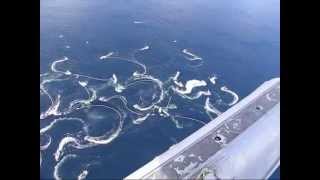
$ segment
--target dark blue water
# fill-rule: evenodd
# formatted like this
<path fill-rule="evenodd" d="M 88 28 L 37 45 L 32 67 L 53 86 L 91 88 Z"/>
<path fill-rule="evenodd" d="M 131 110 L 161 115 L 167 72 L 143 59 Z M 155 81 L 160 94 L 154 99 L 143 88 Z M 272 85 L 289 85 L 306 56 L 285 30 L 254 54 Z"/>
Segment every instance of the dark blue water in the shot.
<path fill-rule="evenodd" d="M 226 87 L 237 94 L 240 100 L 247 95 L 263 82 L 279 75 L 280 54 L 279 1 L 275 0 L 172 0 L 168 1 L 153 0 L 41 0 L 40 34 L 41 44 L 40 50 L 41 64 L 40 111 L 41 111 L 40 124 L 41 128 L 50 127 L 41 131 L 41 178 L 77 178 L 81 173 L 88 178 L 123 178 L 196 130 L 215 118 L 217 115 L 205 109 L 205 103 L 209 98 L 209 103 L 221 112 L 231 107 L 235 96 L 220 89 Z M 172 80 L 177 72 L 181 72 L 177 80 L 185 86 L 188 81 L 195 80 L 207 84 L 194 88 L 186 96 L 176 91 L 180 87 Z M 184 48 L 197 56 L 193 56 L 183 53 Z M 195 98 L 198 92 L 209 93 Z M 209 80 L 216 76 L 216 84 Z M 187 87 L 181 87 L 180 91 L 185 91 Z M 136 105 L 148 110 L 138 109 Z M 57 151 L 60 143 L 61 151 Z"/>

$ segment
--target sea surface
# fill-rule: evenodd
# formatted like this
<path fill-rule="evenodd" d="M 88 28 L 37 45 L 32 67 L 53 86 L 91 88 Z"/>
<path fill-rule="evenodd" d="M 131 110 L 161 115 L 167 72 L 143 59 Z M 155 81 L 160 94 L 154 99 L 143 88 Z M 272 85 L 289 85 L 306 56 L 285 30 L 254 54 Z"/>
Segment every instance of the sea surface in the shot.
<path fill-rule="evenodd" d="M 279 0 L 124 0 L 41 0 L 40 11 L 40 105 L 40 175 L 42 179 L 92 179 L 123 178 L 198 129 L 241 100 L 266 80 L 280 76 L 280 39 Z"/>

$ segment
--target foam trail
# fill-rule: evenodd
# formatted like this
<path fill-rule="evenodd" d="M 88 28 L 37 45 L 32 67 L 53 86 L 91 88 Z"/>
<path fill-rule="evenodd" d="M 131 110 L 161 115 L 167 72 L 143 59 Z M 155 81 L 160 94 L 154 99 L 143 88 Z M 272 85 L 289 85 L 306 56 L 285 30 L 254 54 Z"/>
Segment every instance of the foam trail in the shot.
<path fill-rule="evenodd" d="M 180 71 L 177 71 L 175 75 L 172 79 L 175 81 L 177 81 L 180 75 Z"/>
<path fill-rule="evenodd" d="M 171 104 L 172 97 L 171 95 L 169 99 L 166 107 L 168 108 L 170 105 L 174 105 L 175 104 Z"/>
<path fill-rule="evenodd" d="M 84 99 L 76 100 L 72 101 L 69 106 L 68 110 L 65 113 L 64 111 L 64 115 L 72 112 L 75 109 L 73 108 L 76 104 L 85 105 L 90 105 L 93 101 L 97 99 L 97 94 L 96 90 L 95 90 L 92 88 L 88 88 L 85 86 L 83 86 L 86 91 L 88 95 L 88 99 L 82 100 Z M 92 94 L 90 92 L 91 90 Z"/>
<path fill-rule="evenodd" d="M 120 78 L 115 74 L 104 79 L 99 77 L 91 76 L 83 74 L 77 74 L 65 68 L 65 64 L 74 63 L 66 57 L 53 62 L 51 65 L 51 71 L 40 75 L 40 89 L 41 99 L 45 100 L 45 110 L 41 107 L 40 119 L 51 118 L 45 124 L 41 124 L 40 131 L 41 138 L 40 145 L 40 166 L 45 163 L 47 159 L 43 159 L 43 152 L 50 146 L 51 139 L 41 136 L 51 132 L 53 128 L 60 128 L 57 123 L 63 124 L 65 120 L 79 121 L 83 126 L 76 134 L 71 134 L 67 133 L 62 139 L 52 139 L 53 142 L 58 142 L 57 148 L 53 155 L 53 158 L 57 163 L 53 171 L 55 179 L 63 179 L 64 165 L 65 161 L 78 156 L 75 154 L 70 154 L 70 150 L 87 148 L 111 143 L 123 133 L 126 133 L 126 128 L 124 121 L 127 117 L 131 118 L 133 124 L 141 124 L 154 115 L 160 116 L 164 118 L 170 118 L 175 124 L 176 128 L 183 128 L 184 123 L 191 120 L 202 125 L 207 124 L 201 120 L 174 114 L 179 109 L 175 104 L 171 104 L 171 100 L 175 100 L 175 95 L 187 99 L 201 101 L 205 111 L 212 121 L 214 114 L 219 115 L 222 113 L 210 101 L 211 95 L 215 94 L 215 91 L 210 92 L 206 87 L 208 83 L 216 84 L 217 77 L 213 74 L 205 80 L 192 79 L 185 82 L 179 80 L 181 72 L 177 70 L 176 74 L 165 81 L 156 78 L 148 74 L 146 65 L 138 61 L 138 53 L 144 54 L 142 51 L 150 50 L 150 46 L 146 46 L 134 50 L 132 56 L 128 58 L 117 57 L 117 53 L 111 52 L 105 55 L 102 54 L 95 56 L 100 59 L 96 63 L 105 63 L 105 61 L 113 61 L 118 60 L 133 63 L 135 70 L 132 75 L 126 79 Z M 95 106 L 102 106 L 115 112 L 118 115 L 112 116 L 112 127 L 96 136 L 90 136 L 89 126 L 83 119 L 64 116 L 77 110 Z M 121 95 L 123 92 L 127 93 L 127 88 L 129 96 L 132 94 L 129 88 L 141 82 L 151 82 L 152 96 L 148 103 L 134 102 L 129 106 L 126 97 Z M 70 96 L 63 97 L 61 93 L 53 96 L 51 88 L 52 82 L 59 82 L 57 88 L 64 88 L 63 84 L 65 80 L 70 80 L 79 84 L 75 93 L 83 93 L 83 89 L 87 92 L 88 97 L 69 100 L 74 96 Z M 182 56 L 191 61 L 196 61 L 191 63 L 203 63 L 202 58 L 192 53 L 186 49 L 182 49 Z M 74 175 L 78 180 L 88 178 L 88 166 L 81 169 Z M 240 99 L 237 95 L 225 87 L 221 87 L 221 91 L 232 94 L 233 100 L 229 104 L 230 106 L 235 104 Z M 99 96 L 110 90 L 106 87 L 111 88 L 112 93 L 117 95 L 109 97 Z M 61 106 L 65 104 L 65 99 L 68 99 L 67 110 L 61 110 Z M 104 105 L 94 105 L 95 103 L 102 104 L 115 104 L 115 108 Z M 134 98 L 140 96 L 140 91 L 133 94 Z M 220 105 L 221 98 L 218 96 L 216 104 Z M 84 111 L 84 117 L 88 115 L 88 111 Z M 136 24 L 142 24 L 142 21 L 135 21 Z M 81 43 L 88 44 L 88 40 Z M 198 106 L 191 102 L 191 106 Z M 138 87 L 144 90 L 144 86 Z M 49 87 L 44 85 L 49 83 Z M 59 116 L 59 118 L 50 116 Z M 50 100 L 51 104 L 47 104 Z M 115 116 L 119 115 L 119 119 Z M 119 99 L 112 101 L 112 99 Z M 58 92 L 62 89 L 58 89 Z"/>
<path fill-rule="evenodd" d="M 208 96 L 206 99 L 204 108 L 209 116 L 210 116 L 211 119 L 213 119 L 209 113 L 210 112 L 216 114 L 218 117 L 221 113 L 221 112 L 213 106 L 210 102 L 210 98 Z"/>
<path fill-rule="evenodd" d="M 208 84 L 206 82 L 202 80 L 198 80 L 194 79 L 195 80 L 191 80 L 187 81 L 187 82 L 185 86 L 185 90 L 182 90 L 174 88 L 174 90 L 180 94 L 189 94 L 191 93 L 193 88 L 205 86 Z"/>
<path fill-rule="evenodd" d="M 166 107 L 169 109 L 177 109 L 177 106 L 174 104 L 170 104 Z"/>
<path fill-rule="evenodd" d="M 126 89 L 123 85 L 119 84 L 118 81 L 117 77 L 114 73 L 112 76 L 113 85 L 115 89 L 116 92 L 120 93 L 124 90 Z"/>
<path fill-rule="evenodd" d="M 212 95 L 210 91 L 208 90 L 206 91 L 200 91 L 198 92 L 194 95 L 187 95 L 181 94 L 181 97 L 191 100 L 195 100 L 200 98 L 202 96 L 210 96 Z"/>
<path fill-rule="evenodd" d="M 40 147 L 41 152 L 42 151 L 47 149 L 50 145 L 52 141 L 52 140 L 51 136 L 47 135 L 49 137 L 49 141 L 45 144 L 41 146 Z"/>
<path fill-rule="evenodd" d="M 116 95 L 109 97 L 105 97 L 103 96 L 99 97 L 99 101 L 103 102 L 107 102 L 111 100 L 112 99 L 117 98 L 124 102 L 124 104 L 127 104 L 127 101 L 125 97 L 123 96 L 117 95 Z"/>
<path fill-rule="evenodd" d="M 49 107 L 45 112 L 41 112 L 40 119 L 44 119 L 45 118 L 52 113 L 55 111 L 54 109 L 59 107 L 53 107 L 55 106 L 59 106 L 60 100 L 58 99 L 54 100 L 50 94 L 48 92 L 45 87 L 45 84 L 53 82 L 65 81 L 66 80 L 70 78 L 62 79 L 53 79 L 46 77 L 44 77 L 48 75 L 49 74 L 43 74 L 39 77 L 44 79 L 41 79 L 40 88 L 40 92 L 41 92 L 46 95 L 47 95 L 50 100 L 51 105 Z M 56 115 L 60 115 L 58 112 Z M 60 98 L 59 96 L 58 94 L 58 98 Z M 56 78 L 58 77 L 53 77 Z"/>
<path fill-rule="evenodd" d="M 133 21 L 134 24 L 143 24 L 145 22 L 141 21 Z"/>
<path fill-rule="evenodd" d="M 107 102 L 111 100 L 111 99 L 115 99 L 115 98 L 120 99 L 120 102 L 121 100 L 127 110 L 133 113 L 142 116 L 140 115 L 144 115 L 144 114 L 137 112 L 136 112 L 132 110 L 128 107 L 128 103 L 125 97 L 123 96 L 117 95 L 113 95 L 115 96 L 107 97 L 99 97 L 99 101 L 103 102 Z"/>
<path fill-rule="evenodd" d="M 176 127 L 176 128 L 181 129 L 183 128 L 183 125 L 180 123 L 178 122 L 180 121 L 176 120 L 174 116 L 171 116 L 170 119 L 175 123 Z"/>
<path fill-rule="evenodd" d="M 145 116 L 137 118 L 138 119 L 133 120 L 133 124 L 140 124 L 144 122 L 150 115 L 150 113 L 147 113 Z"/>
<path fill-rule="evenodd" d="M 58 161 L 64 156 L 64 150 L 65 146 L 69 145 L 73 147 L 74 148 L 79 149 L 83 149 L 91 147 L 98 145 L 93 143 L 85 144 L 80 144 L 79 140 L 74 137 L 67 135 L 69 136 L 66 136 L 61 140 L 55 153 L 54 154 L 54 158 L 57 162 Z"/>
<path fill-rule="evenodd" d="M 188 119 L 194 121 L 203 125 L 207 124 L 206 123 L 200 120 L 188 117 L 178 115 L 174 116 L 177 118 L 181 118 Z"/>
<path fill-rule="evenodd" d="M 181 88 L 185 87 L 184 86 L 181 82 L 178 81 L 179 75 L 180 77 L 180 73 L 178 70 L 175 75 L 172 79 L 175 84 L 176 85 Z"/>
<path fill-rule="evenodd" d="M 52 71 L 58 73 L 62 73 L 69 76 L 73 74 L 76 78 L 82 77 L 94 80 L 101 81 L 107 81 L 111 80 L 109 78 L 107 79 L 98 78 L 90 76 L 79 74 L 74 73 L 74 74 L 68 70 L 65 71 L 65 72 L 57 70 L 56 66 L 59 62 L 60 63 L 70 60 L 66 57 L 64 59 L 60 60 L 58 60 L 52 63 L 51 68 Z M 49 81 L 45 83 L 47 83 L 52 81 L 65 80 L 67 79 L 52 79 L 50 80 L 46 80 Z M 110 57 L 105 57 L 108 58 L 112 58 Z M 43 82 L 42 84 L 44 84 Z"/>
<path fill-rule="evenodd" d="M 105 79 L 103 78 L 99 78 L 90 76 L 79 74 L 74 74 L 74 76 L 78 78 L 81 77 L 82 77 L 94 80 L 106 82 L 110 81 L 110 78 Z"/>
<path fill-rule="evenodd" d="M 62 180 L 61 176 L 60 178 L 59 172 L 61 167 L 67 160 L 76 158 L 77 156 L 74 154 L 68 154 L 70 155 L 66 155 L 65 158 L 64 156 L 60 162 L 58 162 L 54 168 L 54 172 L 53 175 L 55 180 Z"/>
<path fill-rule="evenodd" d="M 65 78 L 61 79 L 59 79 L 62 75 L 58 73 L 56 74 L 47 74 L 40 76 L 40 81 L 41 81 L 40 85 L 40 89 L 44 90 L 45 89 L 44 86 L 45 85 L 52 82 L 58 82 L 65 81 L 70 79 L 70 77 Z M 48 76 L 50 77 L 47 77 Z"/>
<path fill-rule="evenodd" d="M 150 47 L 148 46 L 146 46 L 138 50 L 140 51 L 144 51 L 150 49 Z"/>
<path fill-rule="evenodd" d="M 84 124 L 84 121 L 82 119 L 78 118 L 70 118 L 64 117 L 66 118 L 61 118 L 55 119 L 48 125 L 45 127 L 40 129 L 40 134 L 44 134 L 45 133 L 54 127 L 55 124 L 59 122 L 67 120 L 72 121 L 70 120 L 78 121 Z"/>
<path fill-rule="evenodd" d="M 157 104 L 158 104 L 164 99 L 165 93 L 163 89 L 163 85 L 162 81 L 150 75 L 138 75 L 140 76 L 136 76 L 135 75 L 134 80 L 150 80 L 156 83 L 158 86 L 161 92 L 159 97 L 158 101 L 152 103 L 150 106 L 146 107 L 141 107 L 137 104 L 136 103 L 133 107 L 138 110 L 141 111 L 145 111 L 150 110 Z"/>
<path fill-rule="evenodd" d="M 52 107 L 54 103 L 54 100 L 53 99 L 47 91 L 42 87 L 40 87 L 40 91 L 41 91 L 46 95 L 47 95 L 50 100 L 51 105 L 50 105 L 48 109 L 46 110 L 47 112 L 49 108 L 50 110 L 50 107 Z M 46 112 L 41 112 L 40 114 L 44 114 Z M 40 119 L 41 119 L 41 115 L 40 115 Z"/>
<path fill-rule="evenodd" d="M 111 135 L 110 136 L 106 134 L 107 135 L 104 135 L 96 137 L 90 136 L 88 135 L 84 137 L 84 141 L 85 140 L 91 143 L 98 144 L 108 144 L 118 137 L 119 136 L 121 131 L 122 131 L 123 125 L 124 123 L 123 118 L 120 112 L 117 110 L 111 107 L 102 105 L 93 105 L 99 107 L 97 106 L 108 108 L 114 111 L 118 114 L 119 118 L 119 124 L 115 132 Z"/>
<path fill-rule="evenodd" d="M 84 139 L 85 140 L 91 143 L 98 144 L 105 144 L 103 145 L 108 144 L 114 140 L 114 139 L 118 137 L 122 129 L 123 123 L 123 121 L 121 121 L 120 124 L 117 129 L 115 133 L 114 133 L 110 136 L 109 137 L 105 136 L 94 137 L 90 136 L 85 136 Z"/>
<path fill-rule="evenodd" d="M 186 49 L 183 49 L 182 52 L 187 55 L 191 57 L 185 57 L 191 61 L 200 60 L 202 60 L 202 58 L 190 52 Z"/>
<path fill-rule="evenodd" d="M 40 119 L 44 119 L 49 116 L 52 115 L 57 116 L 62 114 L 58 111 L 58 109 L 59 107 L 61 102 L 60 101 L 61 96 L 59 95 L 58 95 L 55 101 L 52 102 L 52 104 L 46 112 L 40 114 Z"/>
<path fill-rule="evenodd" d="M 101 60 L 109 58 L 115 53 L 113 52 L 109 52 L 108 54 L 104 55 L 99 58 Z"/>
<path fill-rule="evenodd" d="M 210 82 L 214 85 L 216 84 L 217 77 L 216 76 L 212 76 L 214 77 L 209 78 Z"/>
<path fill-rule="evenodd" d="M 61 140 L 55 153 L 54 152 L 54 157 L 56 161 L 59 161 L 60 159 L 63 155 L 63 150 L 66 145 L 70 143 L 74 143 L 77 142 L 77 139 L 73 137 L 69 136 L 64 137 L 62 140 Z"/>
<path fill-rule="evenodd" d="M 113 79 L 113 83 L 116 84 L 118 80 L 116 75 L 114 73 L 112 76 Z"/>
<path fill-rule="evenodd" d="M 83 170 L 79 175 L 77 179 L 78 180 L 84 180 L 88 174 L 89 173 L 88 170 Z"/>
<path fill-rule="evenodd" d="M 158 110 L 159 115 L 163 117 L 169 117 L 170 115 L 168 112 L 168 107 L 163 107 L 165 108 L 157 106 L 155 108 L 159 109 Z"/>
<path fill-rule="evenodd" d="M 78 82 L 82 87 L 86 87 L 88 85 L 88 81 L 80 81 Z"/>
<path fill-rule="evenodd" d="M 186 88 L 182 83 L 178 81 L 179 75 L 180 77 L 180 73 L 178 70 L 175 75 L 175 76 L 168 78 L 171 79 L 174 83 L 175 85 L 179 87 L 179 88 L 172 87 L 172 90 L 178 93 L 178 95 L 182 97 L 190 100 L 194 100 L 199 98 L 202 96 L 210 96 L 211 94 L 211 92 L 209 90 L 205 91 L 201 91 L 194 95 L 186 95 L 191 93 L 193 88 L 198 87 L 205 86 L 207 85 L 205 81 L 201 80 L 191 80 L 186 83 Z M 183 89 L 185 90 L 180 90 Z"/>
<path fill-rule="evenodd" d="M 239 99 L 238 95 L 234 92 L 230 90 L 225 86 L 223 86 L 222 88 L 221 86 L 221 91 L 227 92 L 228 93 L 232 95 L 233 97 L 232 103 L 231 101 L 228 105 L 231 106 L 235 104 L 239 101 Z"/>
<path fill-rule="evenodd" d="M 52 71 L 58 73 L 62 73 L 66 75 L 70 75 L 73 74 L 69 71 L 64 71 L 66 72 L 58 70 L 56 67 L 57 64 L 62 63 L 69 60 L 69 58 L 67 57 L 62 58 L 64 59 L 57 60 L 52 63 L 51 68 Z"/>

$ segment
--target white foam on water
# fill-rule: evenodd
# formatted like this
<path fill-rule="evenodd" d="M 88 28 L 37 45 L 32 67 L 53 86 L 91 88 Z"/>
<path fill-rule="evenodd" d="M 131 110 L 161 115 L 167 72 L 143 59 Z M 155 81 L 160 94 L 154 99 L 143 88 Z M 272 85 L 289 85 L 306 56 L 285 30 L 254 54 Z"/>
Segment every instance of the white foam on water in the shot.
<path fill-rule="evenodd" d="M 144 51 L 150 49 L 150 47 L 148 46 L 146 46 L 138 50 L 140 51 Z"/>
<path fill-rule="evenodd" d="M 182 116 L 180 115 L 175 115 L 175 118 L 179 118 L 186 119 L 199 123 L 203 125 L 204 125 L 207 124 L 202 121 L 194 118 Z"/>
<path fill-rule="evenodd" d="M 214 85 L 216 84 L 216 80 L 219 79 L 215 76 L 214 76 L 210 78 L 209 77 L 210 82 Z"/>
<path fill-rule="evenodd" d="M 186 58 L 191 61 L 202 60 L 202 58 L 192 53 L 186 49 L 183 49 L 182 52 L 188 56 Z"/>
<path fill-rule="evenodd" d="M 170 104 L 175 95 L 191 100 L 204 101 L 202 97 L 206 97 L 204 108 L 200 113 L 206 112 L 212 120 L 211 114 L 219 115 L 221 112 L 209 102 L 212 94 L 209 90 L 198 90 L 194 88 L 206 87 L 208 81 L 194 79 L 188 80 L 184 85 L 179 79 L 181 72 L 177 71 L 175 75 L 164 81 L 154 77 L 148 73 L 145 64 L 141 63 L 135 58 L 135 54 L 150 49 L 149 45 L 142 48 L 136 49 L 133 53 L 133 57 L 129 58 L 118 57 L 114 56 L 114 52 L 110 52 L 106 55 L 100 56 L 100 60 L 117 60 L 126 61 L 138 65 L 139 70 L 135 71 L 132 75 L 126 79 L 121 78 L 121 85 L 116 74 L 112 74 L 112 76 L 104 79 L 92 76 L 81 74 L 76 74 L 67 70 L 59 70 L 60 65 L 69 60 L 67 57 L 54 61 L 51 65 L 51 71 L 40 75 L 41 82 L 40 85 L 40 94 L 48 96 L 51 102 L 51 104 L 45 112 L 40 114 L 40 119 L 45 119 L 50 116 L 61 116 L 52 120 L 44 127 L 40 128 L 40 134 L 51 133 L 51 129 L 61 126 L 56 126 L 58 122 L 69 120 L 79 121 L 83 125 L 81 130 L 75 134 L 71 134 L 67 133 L 60 141 L 53 157 L 58 163 L 54 168 L 54 175 L 55 179 L 62 179 L 59 173 L 60 166 L 68 159 L 76 157 L 76 155 L 69 155 L 69 148 L 83 149 L 96 146 L 109 144 L 125 132 L 124 121 L 125 117 L 138 117 L 132 120 L 133 124 L 140 124 L 144 122 L 151 116 L 158 115 L 165 119 L 172 120 L 175 124 L 176 128 L 183 128 L 184 121 L 193 121 L 203 125 L 206 123 L 203 121 L 189 117 L 179 115 L 178 107 L 174 104 Z M 81 118 L 73 117 L 73 118 L 66 116 L 76 110 L 94 107 L 95 106 L 101 106 L 115 111 L 118 115 L 120 119 L 116 119 L 117 123 L 112 129 L 107 131 L 100 136 L 91 136 L 89 133 L 89 124 Z M 74 99 L 70 102 L 67 110 L 59 111 L 60 103 L 60 98 L 68 98 L 61 95 L 53 96 L 50 93 L 50 86 L 43 86 L 53 82 L 63 83 L 67 80 L 78 83 L 78 88 L 75 93 L 83 89 L 88 93 L 88 98 L 84 99 Z M 153 92 L 151 102 L 146 106 L 142 105 L 138 102 L 132 102 L 128 103 L 126 97 L 122 94 L 124 90 L 129 89 L 136 84 L 142 82 L 150 82 L 154 83 L 153 88 L 158 89 Z M 184 48 L 183 52 L 186 58 L 191 61 L 201 60 L 203 59 Z M 104 90 L 109 87 L 119 94 L 108 97 L 99 95 L 104 94 Z M 46 150 L 50 144 L 45 141 L 46 145 L 40 144 L 40 167 L 44 160 L 41 152 Z M 239 98 L 228 89 L 224 87 L 220 90 L 229 93 L 234 97 L 232 101 L 229 105 L 235 104 Z M 87 168 L 79 173 L 78 179 L 85 179 L 88 173 Z M 209 77 L 211 84 L 216 84 L 216 76 Z M 104 105 L 95 105 L 96 99 L 100 100 L 99 104 L 106 104 L 115 106 L 115 108 Z M 177 169 L 178 172 L 184 174 L 186 170 Z M 118 99 L 117 103 L 109 102 L 112 99 Z M 167 100 L 169 98 L 168 104 L 164 105 L 163 100 Z M 136 21 L 137 24 L 144 23 L 141 21 Z M 195 166 L 195 164 L 191 164 L 190 167 Z M 45 120 L 40 122 L 48 123 Z M 139 67 L 143 68 L 142 72 Z M 62 77 L 66 79 L 58 79 Z M 88 115 L 86 111 L 83 112 Z"/>
<path fill-rule="evenodd" d="M 89 172 L 87 171 L 89 170 L 83 170 L 79 175 L 77 179 L 78 180 L 84 180 L 87 176 Z"/>
<path fill-rule="evenodd" d="M 205 86 L 208 84 L 204 81 L 202 80 L 198 80 L 195 79 L 191 80 L 190 80 L 186 82 L 185 89 L 183 90 L 179 90 L 181 89 L 174 88 L 174 90 L 180 94 L 190 94 L 194 88 L 199 87 Z"/>
<path fill-rule="evenodd" d="M 46 112 L 40 114 L 40 119 L 44 119 L 49 116 L 51 115 L 56 116 L 61 115 L 61 111 L 60 113 L 58 110 L 61 102 L 60 101 L 61 95 L 58 95 L 55 101 L 52 102 L 52 104 Z"/>
<path fill-rule="evenodd" d="M 71 75 L 72 74 L 69 70 L 65 71 L 64 75 L 65 74 L 66 75 Z"/>
<path fill-rule="evenodd" d="M 175 81 L 177 81 L 180 75 L 180 71 L 177 71 L 175 75 L 172 79 Z"/>
<path fill-rule="evenodd" d="M 116 84 L 117 84 L 118 80 L 116 74 L 113 74 L 112 77 L 113 83 Z"/>
<path fill-rule="evenodd" d="M 78 104 L 83 105 L 89 105 L 94 101 L 97 99 L 97 91 L 95 89 L 91 88 L 87 88 L 87 86 L 83 86 L 83 87 L 86 91 L 88 95 L 88 99 L 78 99 L 71 102 L 67 111 L 64 112 L 64 116 L 65 115 L 72 112 L 74 110 L 73 107 Z"/>
<path fill-rule="evenodd" d="M 119 83 L 118 84 L 118 79 L 115 73 L 114 75 L 113 73 L 112 77 L 113 85 L 115 89 L 116 92 L 120 93 L 127 88 L 124 87 L 124 86 Z"/>
<path fill-rule="evenodd" d="M 144 24 L 144 22 L 142 21 L 133 21 L 134 24 Z"/>
<path fill-rule="evenodd" d="M 213 113 L 217 115 L 218 117 L 221 113 L 221 112 L 213 106 L 210 102 L 210 98 L 208 97 L 207 97 L 205 103 L 204 109 L 205 109 L 207 113 L 210 117 L 212 119 L 211 115 L 208 113 Z"/>
<path fill-rule="evenodd" d="M 103 96 L 99 97 L 99 101 L 106 102 L 110 101 L 112 99 L 117 98 L 121 100 L 124 104 L 127 104 L 127 101 L 125 97 L 123 96 L 117 95 L 116 95 L 109 97 L 105 97 Z"/>
<path fill-rule="evenodd" d="M 88 85 L 88 81 L 78 81 L 78 82 L 82 87 L 86 87 Z"/>
<path fill-rule="evenodd" d="M 148 112 L 145 116 L 137 118 L 138 119 L 133 120 L 133 124 L 140 124 L 144 122 L 151 114 L 149 113 Z"/>
<path fill-rule="evenodd" d="M 210 96 L 212 95 L 210 91 L 208 90 L 206 91 L 199 91 L 194 95 L 190 95 L 180 94 L 181 97 L 191 100 L 195 100 L 198 99 L 203 96 Z"/>
<path fill-rule="evenodd" d="M 76 138 L 69 136 L 67 136 L 65 137 L 61 140 L 55 153 L 54 152 L 54 157 L 56 161 L 59 161 L 64 154 L 63 155 L 64 151 L 63 151 L 65 146 L 70 143 L 76 143 L 78 140 Z"/>
<path fill-rule="evenodd" d="M 181 88 L 185 87 L 184 86 L 183 83 L 178 81 L 178 79 L 180 75 L 180 71 L 177 71 L 175 75 L 172 79 L 175 84 L 176 85 Z"/>
<path fill-rule="evenodd" d="M 67 74 L 65 75 L 69 75 L 72 73 L 69 71 L 66 72 L 58 70 L 56 67 L 56 65 L 64 62 L 69 60 L 69 58 L 67 57 L 63 57 L 65 58 L 54 61 L 51 65 L 51 69 L 53 72 Z"/>
<path fill-rule="evenodd" d="M 84 124 L 84 121 L 83 120 L 79 118 L 65 117 L 63 118 L 59 118 L 55 119 L 48 125 L 43 128 L 40 129 L 40 134 L 43 134 L 52 129 L 58 122 L 65 121 L 78 121 Z"/>
<path fill-rule="evenodd" d="M 64 163 L 70 159 L 73 159 L 77 157 L 77 155 L 73 154 L 69 154 L 62 158 L 62 160 L 57 163 L 54 168 L 54 172 L 53 175 L 55 180 L 62 180 L 61 175 L 60 177 L 60 172 L 59 172 L 61 167 Z"/>
<path fill-rule="evenodd" d="M 107 54 L 102 56 L 101 55 L 99 59 L 102 60 L 109 58 L 114 54 L 114 52 L 110 52 Z"/>
<path fill-rule="evenodd" d="M 158 108 L 158 112 L 160 116 L 165 117 L 169 117 L 170 115 L 168 112 L 168 108 L 165 108 L 157 106 L 155 107 Z"/>
<path fill-rule="evenodd" d="M 169 109 L 177 109 L 177 106 L 174 104 L 170 104 L 166 107 Z"/>
<path fill-rule="evenodd" d="M 220 88 L 221 90 L 222 91 L 228 93 L 233 96 L 233 98 L 232 102 L 228 103 L 229 106 L 231 106 L 235 104 L 239 101 L 239 96 L 234 92 L 230 90 L 225 86 L 224 86 Z"/>
<path fill-rule="evenodd" d="M 103 97 L 105 96 L 99 97 L 99 101 L 103 102 L 107 102 L 111 100 L 116 98 L 117 99 L 118 99 L 123 103 L 125 108 L 130 112 L 136 114 L 140 116 L 141 116 L 145 115 L 142 113 L 136 112 L 129 108 L 128 105 L 127 99 L 123 96 L 117 95 L 113 95 L 115 96 L 107 97 Z"/>
<path fill-rule="evenodd" d="M 174 122 L 175 126 L 176 124 L 176 128 L 181 129 L 183 128 L 183 125 L 174 117 L 176 116 L 170 116 L 171 121 Z"/>
<path fill-rule="evenodd" d="M 210 91 L 208 90 L 206 91 L 200 91 L 196 93 L 197 94 L 193 96 L 189 96 L 189 99 L 194 100 L 200 98 L 202 96 L 211 96 L 212 95 Z"/>
<path fill-rule="evenodd" d="M 110 136 L 108 135 L 98 136 L 100 137 L 85 136 L 84 139 L 85 140 L 91 143 L 98 144 L 105 144 L 103 145 L 108 144 L 118 137 L 122 129 L 123 123 L 122 121 L 121 121 L 119 126 L 115 132 L 111 135 Z"/>
<path fill-rule="evenodd" d="M 119 123 L 117 128 L 110 136 L 108 132 L 105 134 L 101 136 L 90 136 L 88 135 L 84 137 L 84 141 L 85 140 L 91 143 L 100 145 L 103 144 L 108 144 L 118 137 L 120 134 L 120 133 L 122 130 L 124 122 L 122 115 L 119 111 L 114 108 L 108 106 L 102 105 L 93 105 L 97 107 L 99 107 L 98 106 L 107 108 L 112 110 L 117 113 L 117 114 L 119 118 Z"/>
<path fill-rule="evenodd" d="M 43 145 L 40 145 L 40 150 L 42 151 L 47 149 L 51 144 L 52 140 L 51 136 L 47 135 L 46 135 L 48 138 L 49 139 L 47 143 Z"/>
<path fill-rule="evenodd" d="M 140 111 L 146 111 L 151 109 L 153 107 L 149 107 L 145 108 L 140 106 L 141 105 L 135 104 L 134 103 L 133 108 L 134 108 Z"/>
<path fill-rule="evenodd" d="M 165 96 L 165 93 L 163 87 L 163 82 L 160 80 L 150 75 L 139 75 L 132 78 L 135 80 L 148 80 L 152 81 L 157 84 L 157 85 L 159 88 L 161 92 L 160 93 L 159 99 L 157 101 L 153 102 L 152 103 L 152 104 L 147 107 L 141 107 L 141 106 L 137 104 L 136 103 L 133 107 L 138 110 L 141 111 L 147 111 L 153 109 L 155 105 L 161 103 Z"/>

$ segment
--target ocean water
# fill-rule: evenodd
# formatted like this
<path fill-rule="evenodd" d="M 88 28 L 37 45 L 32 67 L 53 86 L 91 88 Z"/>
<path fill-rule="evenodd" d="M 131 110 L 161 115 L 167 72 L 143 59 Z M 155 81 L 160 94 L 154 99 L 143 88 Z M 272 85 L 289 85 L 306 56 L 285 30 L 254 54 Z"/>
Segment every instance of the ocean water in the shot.
<path fill-rule="evenodd" d="M 279 0 L 273 0 L 169 0 L 41 0 L 40 5 L 40 58 L 40 175 L 42 179 L 66 179 L 79 178 L 96 179 L 123 178 L 201 127 L 235 104 L 266 80 L 280 76 L 280 39 Z"/>

